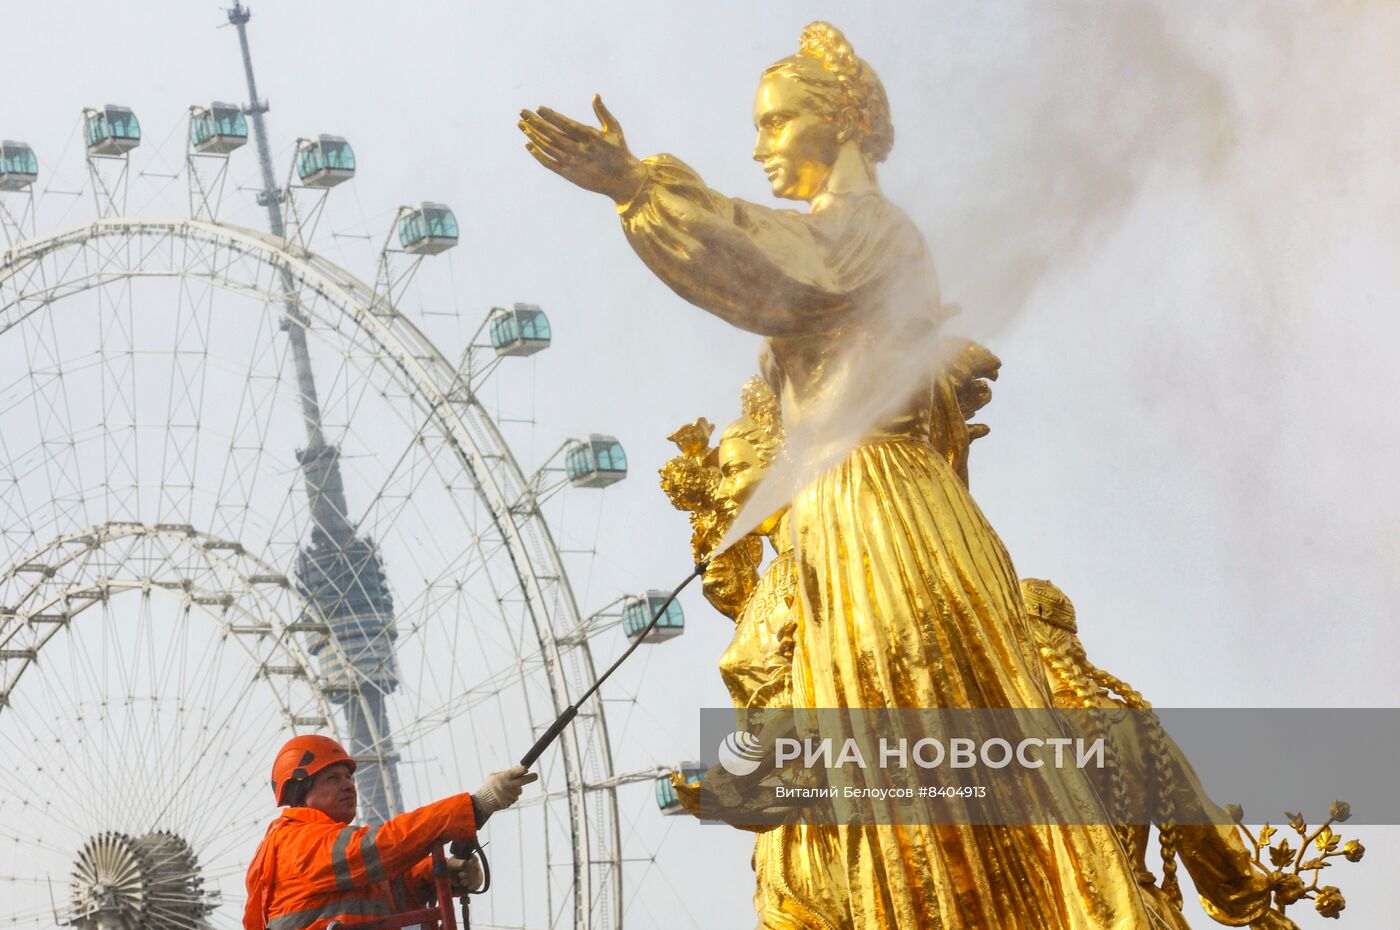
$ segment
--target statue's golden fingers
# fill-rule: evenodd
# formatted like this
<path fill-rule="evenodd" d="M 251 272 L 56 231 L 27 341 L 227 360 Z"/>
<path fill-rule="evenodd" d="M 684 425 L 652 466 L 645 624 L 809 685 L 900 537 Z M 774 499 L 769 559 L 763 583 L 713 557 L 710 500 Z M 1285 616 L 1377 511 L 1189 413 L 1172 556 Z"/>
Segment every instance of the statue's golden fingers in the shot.
<path fill-rule="evenodd" d="M 585 148 L 584 144 L 547 126 L 527 120 L 522 120 L 518 125 L 528 137 L 544 146 L 563 152 L 571 152 L 582 153 Z"/>
<path fill-rule="evenodd" d="M 543 155 L 549 158 L 556 164 L 566 169 L 579 165 L 579 160 L 577 156 L 557 149 L 539 140 L 530 140 L 530 144 Z"/>
<path fill-rule="evenodd" d="M 570 138 L 580 142 L 585 136 L 578 133 L 572 132 L 565 127 L 559 126 L 538 112 L 527 109 L 520 111 L 521 120 L 537 129 L 553 133 L 565 138 Z"/>
<path fill-rule="evenodd" d="M 568 179 L 568 176 L 561 165 L 545 154 L 534 143 L 527 143 L 526 148 L 529 153 L 542 165 L 557 174 Z"/>
<path fill-rule="evenodd" d="M 575 159 L 586 158 L 590 150 L 589 146 L 568 137 L 541 127 L 537 124 L 523 121 L 519 126 L 528 139 L 539 144 L 544 150 Z"/>
<path fill-rule="evenodd" d="M 579 141 L 586 141 L 599 135 L 598 129 L 583 124 L 547 107 L 539 106 L 535 112 L 542 119 L 553 127 L 575 138 Z"/>
<path fill-rule="evenodd" d="M 619 123 L 604 104 L 600 95 L 595 94 L 593 98 L 593 108 L 601 126 L 605 132 L 615 132 L 621 135 L 621 128 Z"/>
<path fill-rule="evenodd" d="M 560 130 L 552 126 L 536 113 L 528 110 L 523 110 L 519 113 L 521 118 L 517 125 L 524 131 L 531 132 L 541 135 L 548 134 L 563 138 L 569 138 Z"/>

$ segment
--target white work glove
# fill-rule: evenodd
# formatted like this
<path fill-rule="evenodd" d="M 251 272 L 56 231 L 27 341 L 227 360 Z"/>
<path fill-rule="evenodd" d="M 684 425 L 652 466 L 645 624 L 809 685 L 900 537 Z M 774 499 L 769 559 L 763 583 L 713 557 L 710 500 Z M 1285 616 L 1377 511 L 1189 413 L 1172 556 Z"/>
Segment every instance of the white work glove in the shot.
<path fill-rule="evenodd" d="M 492 774 L 477 791 L 472 793 L 472 797 L 480 812 L 485 816 L 512 806 L 520 797 L 524 786 L 538 780 L 538 773 L 529 772 L 524 766 L 517 766 L 510 769 Z"/>
<path fill-rule="evenodd" d="M 450 858 L 445 861 L 452 893 L 459 896 L 477 891 L 483 885 L 483 874 L 479 861 L 473 857 L 468 859 Z"/>

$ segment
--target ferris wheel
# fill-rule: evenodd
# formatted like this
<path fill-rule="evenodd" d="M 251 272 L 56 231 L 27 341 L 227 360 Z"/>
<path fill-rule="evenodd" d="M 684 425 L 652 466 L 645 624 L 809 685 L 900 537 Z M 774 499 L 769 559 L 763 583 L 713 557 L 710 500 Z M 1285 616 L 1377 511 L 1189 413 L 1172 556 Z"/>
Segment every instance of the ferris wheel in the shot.
<path fill-rule="evenodd" d="M 28 144 L 0 145 L 0 214 L 10 246 L 0 257 L 0 748 L 0 925 L 167 930 L 239 927 L 247 856 L 272 814 L 266 777 L 271 752 L 292 733 L 335 733 L 357 757 L 362 818 L 372 821 L 473 785 L 491 768 L 505 765 L 596 679 L 593 652 L 598 635 L 635 634 L 646 622 L 656 591 L 620 597 L 587 615 L 579 609 L 544 503 L 567 488 L 605 487 L 627 474 L 619 441 L 599 433 L 568 440 L 530 472 L 521 465 L 481 393 L 499 367 L 548 347 L 552 334 L 542 309 L 522 303 L 489 311 L 459 359 L 451 362 L 401 308 L 421 262 L 454 246 L 459 230 L 447 206 L 426 201 L 395 212 L 370 284 L 312 250 L 330 190 L 355 175 L 354 153 L 346 139 L 323 134 L 297 141 L 285 184 L 264 183 L 257 196 L 274 221 L 268 233 L 219 221 L 229 162 L 262 116 L 255 92 L 250 107 L 216 103 L 190 108 L 184 166 L 186 217 L 132 217 L 126 209 L 142 129 L 133 110 L 111 104 L 84 111 L 81 130 L 94 217 L 40 235 L 34 183 L 40 168 Z M 533 799 L 492 820 L 490 856 L 518 878 L 473 909 L 479 926 L 620 928 L 626 905 L 617 788 L 659 777 L 660 771 L 615 772 L 604 703 L 594 697 L 538 766 L 542 779 Z M 684 628 L 676 607 L 652 635 L 661 641 Z"/>

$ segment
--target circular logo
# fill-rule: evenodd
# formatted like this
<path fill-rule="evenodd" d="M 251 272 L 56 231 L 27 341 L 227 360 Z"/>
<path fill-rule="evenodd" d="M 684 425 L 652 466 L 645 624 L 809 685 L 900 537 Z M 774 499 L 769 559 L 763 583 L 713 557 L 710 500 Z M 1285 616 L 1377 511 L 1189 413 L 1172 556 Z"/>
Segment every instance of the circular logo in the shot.
<path fill-rule="evenodd" d="M 723 768 L 732 775 L 740 777 L 750 775 L 759 768 L 763 756 L 761 744 L 758 738 L 752 734 L 742 730 L 728 734 L 721 743 L 718 752 L 719 761 Z"/>

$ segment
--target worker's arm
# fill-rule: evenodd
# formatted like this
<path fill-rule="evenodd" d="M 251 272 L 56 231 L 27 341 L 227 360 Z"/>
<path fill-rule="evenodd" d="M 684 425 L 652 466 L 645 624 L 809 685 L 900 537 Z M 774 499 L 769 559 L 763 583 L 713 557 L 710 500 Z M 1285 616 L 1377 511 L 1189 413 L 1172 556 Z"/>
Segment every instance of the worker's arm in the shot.
<path fill-rule="evenodd" d="M 343 890 L 366 882 L 385 881 L 390 877 L 414 869 L 433 848 L 449 841 L 474 839 L 476 832 L 476 819 L 471 795 L 463 793 L 424 806 L 390 819 L 381 825 L 355 829 L 347 827 L 336 839 L 342 850 L 338 855 L 334 847 L 331 858 L 339 889 Z"/>
<path fill-rule="evenodd" d="M 470 798 L 474 828 L 479 827 L 495 812 L 513 805 L 519 798 L 525 786 L 537 780 L 538 774 L 530 772 L 522 765 L 504 771 L 493 773 Z M 433 898 L 435 893 L 431 858 L 424 857 L 395 879 L 396 893 L 406 898 L 410 906 L 417 906 Z M 475 858 L 470 857 L 465 861 L 453 859 L 448 860 L 450 872 L 458 871 L 450 876 L 454 880 L 454 893 L 463 893 L 469 887 L 479 887 L 483 876 Z M 444 839 L 470 839 L 470 837 L 445 836 Z M 463 888 L 456 888 L 455 884 L 463 884 Z"/>
<path fill-rule="evenodd" d="M 402 875 L 419 865 L 433 848 L 450 841 L 470 841 L 476 838 L 478 811 L 482 819 L 516 802 L 523 788 L 538 776 L 518 767 L 491 775 L 475 795 L 464 793 L 403 813 L 377 826 L 324 829 L 309 846 L 299 850 L 295 869 L 310 892 L 345 891 Z"/>
<path fill-rule="evenodd" d="M 450 840 L 469 839 L 475 836 L 475 820 L 471 795 L 463 793 L 425 806 L 390 819 L 381 825 L 365 827 L 308 825 L 288 836 L 278 847 L 278 874 L 294 875 L 300 891 L 309 894 L 352 891 L 406 872 L 427 855 L 431 847 Z"/>
<path fill-rule="evenodd" d="M 421 906 L 435 896 L 435 890 L 431 856 L 419 862 L 403 875 L 410 908 Z"/>

